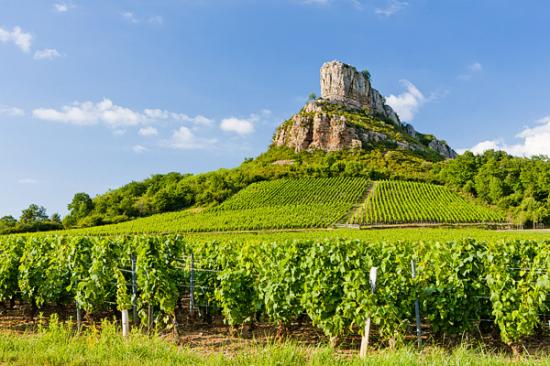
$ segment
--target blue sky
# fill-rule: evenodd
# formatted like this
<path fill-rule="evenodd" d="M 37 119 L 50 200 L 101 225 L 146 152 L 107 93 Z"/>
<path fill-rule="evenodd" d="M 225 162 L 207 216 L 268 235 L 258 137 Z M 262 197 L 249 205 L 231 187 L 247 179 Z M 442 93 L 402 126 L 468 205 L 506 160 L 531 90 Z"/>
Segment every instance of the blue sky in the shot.
<path fill-rule="evenodd" d="M 246 157 L 255 156 L 265 150 L 277 125 L 299 110 L 310 92 L 319 92 L 319 67 L 326 61 L 337 59 L 370 71 L 375 85 L 406 121 L 410 120 L 419 131 L 433 133 L 457 149 L 501 148 L 519 155 L 550 154 L 550 80 L 549 3 L 544 1 L 336 0 L 247 0 L 61 1 L 0 0 L 0 182 L 0 214 L 19 216 L 21 209 L 34 202 L 45 206 L 49 212 L 66 212 L 66 205 L 76 192 L 84 191 L 94 195 L 149 175 L 173 171 L 197 173 L 237 165 Z"/>

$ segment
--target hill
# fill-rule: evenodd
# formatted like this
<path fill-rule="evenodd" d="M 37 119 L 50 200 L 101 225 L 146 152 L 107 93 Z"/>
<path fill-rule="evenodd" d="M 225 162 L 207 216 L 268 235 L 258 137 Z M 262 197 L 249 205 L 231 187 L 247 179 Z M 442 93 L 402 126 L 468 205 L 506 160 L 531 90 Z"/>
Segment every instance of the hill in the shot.
<path fill-rule="evenodd" d="M 430 184 L 407 182 L 374 182 L 361 178 L 341 178 L 316 178 L 284 179 L 255 183 L 244 189 L 219 206 L 201 210 L 191 209 L 173 213 L 162 214 L 118 224 L 68 231 L 72 234 L 109 234 L 195 232 L 285 229 L 325 228 L 346 222 L 363 225 L 370 224 L 435 223 L 494 223 L 503 221 L 504 217 L 499 211 L 484 207 L 468 200 L 444 187 Z M 374 189 L 368 190 L 374 185 Z"/>
<path fill-rule="evenodd" d="M 370 182 L 364 178 L 323 178 L 285 179 L 255 183 L 246 188 L 219 206 L 200 210 L 191 209 L 173 213 L 162 214 L 118 224 L 68 231 L 73 234 L 117 234 L 140 233 L 197 232 L 244 230 L 284 229 L 303 228 L 318 228 L 327 227 L 339 220 L 349 212 L 355 204 L 362 201 Z"/>
<path fill-rule="evenodd" d="M 377 90 L 372 87 L 370 74 L 366 71 L 359 72 L 353 67 L 337 61 L 326 63 L 321 69 L 321 97 L 312 99 L 295 115 L 285 121 L 276 129 L 271 146 L 256 158 L 248 158 L 238 167 L 193 175 L 180 173 L 156 174 L 142 181 L 132 182 L 93 197 L 84 192 L 76 193 L 68 206 L 69 214 L 63 218 L 63 228 L 78 228 L 113 224 L 170 212 L 175 217 L 188 216 L 190 212 L 204 211 L 204 215 L 253 183 L 283 179 L 350 177 L 376 181 L 411 181 L 445 185 L 454 192 L 463 193 L 483 205 L 497 206 L 516 224 L 527 225 L 550 224 L 550 160 L 545 157 L 522 158 L 511 156 L 503 152 L 489 151 L 479 157 L 467 152 L 459 155 L 443 141 L 430 134 L 418 133 L 411 124 L 403 123 Z M 54 214 L 51 219 L 41 215 L 24 215 L 18 220 L 10 216 L 0 217 L 0 234 L 61 228 L 60 218 Z M 218 213 L 209 220 L 224 220 Z M 271 214 L 279 215 L 278 208 L 271 207 Z M 245 219 L 244 227 L 250 227 L 252 222 Z M 150 220 L 156 220 L 161 216 L 153 216 Z M 231 227 L 241 227 L 235 222 Z M 39 213 L 41 210 L 25 210 Z M 311 221 L 310 225 L 322 225 Z"/>
<path fill-rule="evenodd" d="M 384 98 L 371 84 L 369 71 L 359 72 L 356 68 L 338 61 L 324 63 L 321 69 L 321 97 L 308 102 L 302 110 L 278 128 L 273 140 L 274 146 L 287 146 L 297 151 L 312 150 L 335 151 L 349 149 L 363 149 L 370 150 L 378 148 L 382 151 L 390 149 L 411 151 L 427 160 L 438 160 L 457 157 L 456 152 L 443 141 L 437 139 L 432 135 L 418 133 L 412 125 L 400 122 L 399 116 L 386 102 Z"/>

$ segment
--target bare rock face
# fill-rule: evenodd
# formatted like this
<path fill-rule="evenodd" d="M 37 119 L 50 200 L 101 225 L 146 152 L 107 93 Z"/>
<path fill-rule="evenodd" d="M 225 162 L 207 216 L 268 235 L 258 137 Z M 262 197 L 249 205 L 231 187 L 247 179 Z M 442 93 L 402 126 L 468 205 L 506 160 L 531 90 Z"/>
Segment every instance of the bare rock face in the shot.
<path fill-rule="evenodd" d="M 337 151 L 345 149 L 358 149 L 363 148 L 364 144 L 381 142 L 389 139 L 385 134 L 356 127 L 350 124 L 347 120 L 345 116 L 335 116 L 328 113 L 323 109 L 323 105 L 318 102 L 309 102 L 299 114 L 293 116 L 286 126 L 282 126 L 278 129 L 274 139 L 275 146 L 289 146 L 297 151 L 312 150 Z"/>
<path fill-rule="evenodd" d="M 322 107 L 313 102 L 306 105 L 303 112 L 292 117 L 291 124 L 285 128 L 280 128 L 274 139 L 275 146 L 288 146 L 298 151 L 319 149 L 327 151 L 336 151 L 348 147 L 357 146 L 360 144 L 360 140 L 352 130 L 348 128 L 345 117 L 331 117 L 323 111 Z"/>
<path fill-rule="evenodd" d="M 457 157 L 457 153 L 444 142 L 436 139 L 434 139 L 429 143 L 428 147 L 439 153 L 439 154 L 447 159 L 453 159 Z"/>
<path fill-rule="evenodd" d="M 321 97 L 325 100 L 334 103 L 342 104 L 348 107 L 352 108 L 368 110 L 371 114 L 380 116 L 388 119 L 395 123 L 399 123 L 399 118 L 393 109 L 389 106 L 385 104 L 385 99 L 376 89 L 372 88 L 367 72 L 360 72 L 354 67 L 339 61 L 332 61 L 324 64 L 321 68 L 320 74 L 321 80 Z"/>
<path fill-rule="evenodd" d="M 372 98 L 370 81 L 364 75 L 360 73 L 352 66 L 336 61 L 324 63 L 321 69 L 321 95 L 323 99 L 333 102 L 343 104 L 347 106 L 356 108 L 371 107 Z"/>
<path fill-rule="evenodd" d="M 382 144 L 396 148 L 435 153 L 444 158 L 454 158 L 457 154 L 446 143 L 416 132 L 412 125 L 401 123 L 395 111 L 385 103 L 385 99 L 376 89 L 372 88 L 369 73 L 357 71 L 354 67 L 338 61 L 333 61 L 324 64 L 321 69 L 321 98 L 310 102 L 297 114 L 278 128 L 273 140 L 273 146 L 288 146 L 296 151 L 313 150 L 336 151 L 347 149 L 359 149 Z"/>

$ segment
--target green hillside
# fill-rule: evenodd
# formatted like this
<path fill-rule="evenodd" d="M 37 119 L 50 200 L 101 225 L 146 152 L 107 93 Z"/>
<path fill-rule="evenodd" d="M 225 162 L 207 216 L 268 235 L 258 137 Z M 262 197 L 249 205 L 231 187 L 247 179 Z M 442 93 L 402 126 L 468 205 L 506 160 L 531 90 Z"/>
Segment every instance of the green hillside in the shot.
<path fill-rule="evenodd" d="M 328 227 L 346 215 L 354 205 L 362 200 L 368 189 L 369 181 L 365 179 L 340 177 L 341 178 L 323 178 L 285 179 L 255 183 L 241 191 L 226 201 L 222 205 L 207 209 L 199 210 L 194 209 L 156 215 L 118 224 L 73 230 L 69 233 L 96 234 L 158 233 L 179 232 L 197 232 L 243 230 L 310 228 Z"/>
<path fill-rule="evenodd" d="M 340 177 L 338 178 L 318 178 L 284 179 L 254 183 L 237 193 L 220 205 L 206 209 L 192 209 L 155 215 L 118 224 L 71 230 L 71 234 L 113 234 L 236 231 L 275 229 L 325 228 L 341 222 L 364 225 L 379 224 L 430 223 L 492 223 L 504 221 L 504 216 L 500 213 L 469 200 L 443 186 L 421 183 L 398 181 L 385 181 L 375 182 L 373 188 L 367 197 L 368 190 L 372 185 L 368 179 Z"/>
<path fill-rule="evenodd" d="M 259 208 L 259 207 L 314 205 L 352 204 L 357 202 L 364 195 L 368 182 L 367 180 L 359 178 L 304 178 L 300 179 L 283 179 L 252 184 L 246 189 L 240 192 L 229 199 L 219 206 L 218 210 L 233 210 Z"/>
<path fill-rule="evenodd" d="M 363 225 L 378 224 L 432 223 L 496 223 L 505 221 L 504 214 L 468 200 L 444 186 L 423 183 L 399 181 L 381 181 L 374 184 L 372 192 L 361 207 L 351 216 L 350 223 Z"/>

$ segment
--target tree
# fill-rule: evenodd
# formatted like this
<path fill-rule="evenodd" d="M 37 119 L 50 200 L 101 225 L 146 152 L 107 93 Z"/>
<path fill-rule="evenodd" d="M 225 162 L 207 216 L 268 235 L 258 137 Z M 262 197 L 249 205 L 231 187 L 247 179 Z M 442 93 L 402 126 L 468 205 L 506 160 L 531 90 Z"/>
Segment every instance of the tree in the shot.
<path fill-rule="evenodd" d="M 14 228 L 17 224 L 17 220 L 12 216 L 5 216 L 1 218 L 0 219 L 0 233 L 5 232 L 9 230 Z"/>
<path fill-rule="evenodd" d="M 88 215 L 92 211 L 94 207 L 93 202 L 89 195 L 86 193 L 80 192 L 82 193 L 76 193 L 73 198 L 71 202 L 68 206 L 68 208 L 70 211 L 69 215 L 73 216 L 74 218 L 79 219 Z"/>
<path fill-rule="evenodd" d="M 1 218 L 0 219 L 0 225 L 3 225 L 7 227 L 12 227 L 16 225 L 17 224 L 17 220 L 12 216 L 11 215 L 9 216 L 5 216 Z"/>
<path fill-rule="evenodd" d="M 50 218 L 50 221 L 57 224 L 61 224 L 61 217 L 59 213 L 53 213 Z"/>
<path fill-rule="evenodd" d="M 31 204 L 27 209 L 23 210 L 19 221 L 23 224 L 28 225 L 32 225 L 37 223 L 41 223 L 48 220 L 48 218 L 45 207 L 35 204 Z"/>
<path fill-rule="evenodd" d="M 312 101 L 316 99 L 317 99 L 317 97 L 315 93 L 310 93 L 308 96 L 308 101 Z"/>
<path fill-rule="evenodd" d="M 79 221 L 89 215 L 94 208 L 94 204 L 90 196 L 86 193 L 81 192 L 74 195 L 72 201 L 68 204 L 69 214 L 63 219 L 63 223 L 65 227 L 71 227 L 77 225 Z"/>

